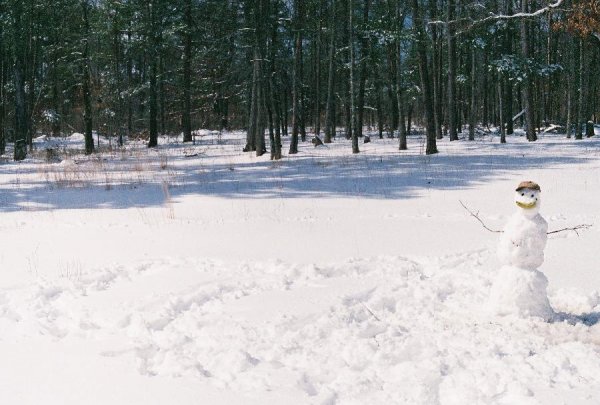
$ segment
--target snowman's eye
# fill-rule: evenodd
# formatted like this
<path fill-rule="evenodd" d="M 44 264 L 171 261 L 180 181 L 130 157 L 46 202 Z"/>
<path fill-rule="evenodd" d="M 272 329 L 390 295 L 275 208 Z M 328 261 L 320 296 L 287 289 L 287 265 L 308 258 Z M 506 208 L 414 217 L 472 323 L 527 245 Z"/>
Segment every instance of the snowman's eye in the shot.
<path fill-rule="evenodd" d="M 532 193 L 531 197 L 533 198 L 534 196 Z"/>
<path fill-rule="evenodd" d="M 524 193 L 521 193 L 521 196 L 524 196 Z"/>

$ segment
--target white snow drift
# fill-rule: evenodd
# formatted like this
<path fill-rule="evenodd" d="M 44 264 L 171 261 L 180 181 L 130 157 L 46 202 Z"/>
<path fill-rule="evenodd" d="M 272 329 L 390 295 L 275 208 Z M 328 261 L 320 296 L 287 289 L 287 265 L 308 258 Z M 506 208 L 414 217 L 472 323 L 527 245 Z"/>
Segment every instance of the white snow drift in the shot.
<path fill-rule="evenodd" d="M 301 144 L 300 155 L 275 162 L 241 153 L 243 133 L 205 134 L 195 147 L 165 139 L 155 152 L 138 145 L 88 158 L 66 152 L 81 146 L 77 137 L 58 143 L 59 156 L 70 164 L 44 163 L 42 154 L 21 163 L 3 162 L 0 167 L 0 402 L 10 404 L 246 404 L 597 404 L 600 391 L 600 282 L 595 257 L 600 238 L 598 225 L 579 235 L 567 231 L 548 238 L 542 270 L 548 279 L 547 297 L 554 312 L 550 323 L 537 316 L 523 316 L 512 305 L 542 313 L 546 303 L 525 292 L 498 306 L 504 316 L 489 313 L 490 293 L 521 284 L 546 291 L 545 279 L 535 278 L 534 266 L 514 275 L 496 259 L 497 234 L 487 233 L 457 204 L 460 199 L 477 208 L 482 219 L 496 229 L 510 221 L 513 186 L 526 177 L 536 179 L 544 189 L 544 214 L 550 230 L 580 223 L 598 224 L 600 142 L 593 139 L 575 143 L 544 137 L 535 145 L 510 136 L 507 146 L 488 138 L 475 142 L 440 142 L 440 156 L 421 156 L 419 138 L 410 138 L 408 154 L 398 154 L 395 141 L 374 139 L 354 157 L 343 139 L 323 149 Z M 540 239 L 529 265 L 539 263 Z M 566 181 L 574 192 L 563 193 Z"/>

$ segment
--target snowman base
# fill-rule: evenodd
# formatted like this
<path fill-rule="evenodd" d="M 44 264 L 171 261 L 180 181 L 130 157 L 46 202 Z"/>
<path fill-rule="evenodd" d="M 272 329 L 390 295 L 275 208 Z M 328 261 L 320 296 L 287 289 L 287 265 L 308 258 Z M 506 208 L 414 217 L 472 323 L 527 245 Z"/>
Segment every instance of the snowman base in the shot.
<path fill-rule="evenodd" d="M 503 266 L 498 272 L 491 289 L 488 309 L 492 314 L 501 316 L 514 315 L 521 317 L 540 317 L 547 321 L 552 320 L 554 313 L 550 305 L 547 294 L 547 289 L 548 281 L 545 275 L 537 270 L 525 269 L 513 266 Z"/>

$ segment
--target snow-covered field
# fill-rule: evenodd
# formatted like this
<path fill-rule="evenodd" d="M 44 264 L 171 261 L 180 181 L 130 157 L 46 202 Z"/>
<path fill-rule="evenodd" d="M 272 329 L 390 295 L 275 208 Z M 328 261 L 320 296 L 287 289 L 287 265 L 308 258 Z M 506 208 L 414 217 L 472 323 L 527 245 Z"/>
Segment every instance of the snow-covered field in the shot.
<path fill-rule="evenodd" d="M 361 146 L 361 155 L 351 155 L 348 142 L 341 139 L 326 148 L 303 143 L 299 154 L 276 162 L 242 153 L 243 133 L 199 132 L 197 145 L 184 145 L 174 138 L 163 138 L 157 151 L 133 142 L 121 150 L 86 157 L 72 151 L 83 146 L 79 134 L 61 141 L 36 139 L 37 152 L 23 163 L 0 162 L 0 404 L 330 404 L 600 404 L 600 139 L 566 140 L 563 136 L 543 135 L 538 143 L 529 143 L 516 135 L 503 145 L 489 135 L 475 142 L 439 142 L 440 155 L 424 156 L 422 138 L 410 138 L 408 152 L 398 153 L 395 140 L 378 140 Z M 541 212 L 552 230 L 579 224 L 593 224 L 588 230 L 550 234 L 541 271 L 549 278 L 549 300 L 556 313 L 553 322 L 491 315 L 486 307 L 491 285 L 501 265 L 495 255 L 498 234 L 488 232 L 460 206 L 459 200 L 476 212 L 488 226 L 500 230 L 514 211 L 513 190 L 522 179 L 540 183 L 544 202 Z M 51 146 L 58 152 L 49 155 L 44 149 Z"/>

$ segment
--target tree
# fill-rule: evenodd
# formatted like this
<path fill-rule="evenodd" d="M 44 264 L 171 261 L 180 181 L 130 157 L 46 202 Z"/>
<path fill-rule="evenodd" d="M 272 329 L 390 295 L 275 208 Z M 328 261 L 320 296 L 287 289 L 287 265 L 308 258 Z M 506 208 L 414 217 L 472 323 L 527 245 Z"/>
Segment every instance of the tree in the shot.
<path fill-rule="evenodd" d="M 533 88 L 533 79 L 530 72 L 524 77 L 524 91 L 523 104 L 526 118 L 525 122 L 527 139 L 530 141 L 537 141 L 537 136 L 535 130 Z M 526 19 L 521 19 L 521 45 L 523 58 L 527 61 L 531 58 L 529 31 L 528 23 Z M 529 13 L 529 0 L 521 0 L 523 13 Z"/>
<path fill-rule="evenodd" d="M 6 113 L 5 105 L 6 101 L 5 89 L 6 77 L 6 44 L 5 31 L 3 25 L 4 21 L 0 21 L 0 155 L 4 155 L 6 151 L 5 117 Z M 4 0 L 0 0 L 0 15 L 4 16 L 6 12 L 6 5 Z"/>
<path fill-rule="evenodd" d="M 148 147 L 156 147 L 158 144 L 158 124 L 157 120 L 158 106 L 158 58 L 160 42 L 160 34 L 162 27 L 159 20 L 162 16 L 160 6 L 162 0 L 147 0 L 146 5 L 146 14 L 145 33 L 148 50 L 148 57 L 150 66 L 149 73 L 149 136 Z"/>
<path fill-rule="evenodd" d="M 270 70 L 267 83 L 268 89 L 268 100 L 267 104 L 269 117 L 269 132 L 271 155 L 270 153 L 271 160 L 278 160 L 282 158 L 282 148 L 280 127 L 282 122 L 279 94 L 275 78 L 279 75 L 277 59 L 278 34 L 279 25 L 277 21 L 278 10 L 275 4 L 270 3 L 269 14 L 269 23 L 271 26 L 271 37 L 269 47 Z"/>
<path fill-rule="evenodd" d="M 448 24 L 448 115 L 449 137 L 450 141 L 458 140 L 456 119 L 457 115 L 456 108 L 456 62 L 455 33 L 452 24 Z M 447 15 L 448 21 L 453 21 L 455 16 L 455 0 L 447 0 Z"/>
<path fill-rule="evenodd" d="M 423 105 L 425 113 L 426 129 L 426 154 L 433 154 L 438 153 L 436 142 L 434 115 L 432 96 L 432 91 L 431 80 L 428 67 L 429 63 L 426 51 L 426 43 L 427 39 L 424 27 L 424 22 L 420 10 L 418 0 L 412 0 L 413 29 L 415 33 L 416 46 L 419 68 L 419 72 L 422 90 Z"/>
<path fill-rule="evenodd" d="M 353 36 L 354 30 L 353 16 L 354 12 L 353 5 L 353 0 L 348 0 L 348 9 L 349 13 L 348 24 L 348 46 L 350 58 L 349 69 L 349 82 L 350 114 L 350 123 L 354 129 L 351 133 L 352 145 L 352 153 L 356 154 L 360 152 L 358 144 L 358 136 L 359 134 L 355 127 L 357 123 L 356 116 L 355 93 L 355 81 L 354 77 L 355 67 L 354 34 Z"/>
<path fill-rule="evenodd" d="M 360 40 L 360 47 L 359 76 L 358 80 L 359 84 L 358 93 L 356 101 L 357 106 L 355 131 L 358 138 L 363 136 L 364 115 L 365 95 L 365 88 L 367 76 L 367 72 L 366 72 L 368 60 L 368 39 L 367 34 L 363 28 Z M 363 16 L 362 27 L 367 27 L 369 20 L 369 16 L 370 0 L 364 0 Z M 353 147 L 353 153 L 355 153 Z"/>
<path fill-rule="evenodd" d="M 585 55 L 588 42 L 588 39 L 593 39 L 600 47 L 600 1 L 596 0 L 582 0 L 573 4 L 569 14 L 564 19 L 557 21 L 554 25 L 554 29 L 558 30 L 562 29 L 579 38 L 576 48 L 578 51 L 578 68 L 574 69 L 569 60 L 570 71 L 569 80 L 567 131 L 567 137 L 571 136 L 571 112 L 573 79 L 572 76 L 576 70 L 577 75 L 576 82 L 576 92 L 577 96 L 576 107 L 575 139 L 579 140 L 583 139 L 582 133 L 584 124 L 589 119 L 589 113 L 585 113 L 584 100 L 584 78 L 587 65 L 585 61 Z M 586 131 L 591 135 L 593 132 Z"/>
<path fill-rule="evenodd" d="M 281 138 L 287 136 L 289 116 L 291 125 L 290 154 L 297 153 L 300 139 L 305 140 L 307 123 L 313 123 L 315 136 L 324 130 L 324 142 L 331 143 L 337 126 L 344 126 L 354 154 L 358 152 L 358 140 L 365 128 L 376 126 L 380 137 L 398 134 L 400 151 L 407 148 L 407 135 L 415 124 L 426 129 L 427 142 L 426 153 L 438 152 L 434 137 L 441 137 L 443 123 L 453 141 L 466 121 L 471 141 L 477 136 L 477 124 L 499 126 L 501 141 L 506 141 L 513 125 L 526 127 L 529 139 L 534 139 L 536 128 L 548 123 L 573 122 L 582 137 L 584 123 L 589 136 L 589 121 L 600 106 L 600 79 L 596 66 L 600 56 L 600 0 L 491 0 L 459 2 L 452 0 L 373 1 L 369 0 L 173 0 L 56 0 L 49 9 L 39 0 L 0 0 L 0 153 L 5 143 L 15 142 L 15 158 L 23 159 L 37 132 L 61 137 L 69 128 L 84 128 L 87 154 L 94 148 L 91 132 L 110 137 L 118 132 L 120 144 L 126 140 L 122 135 L 149 137 L 148 146 L 157 146 L 159 132 L 183 132 L 183 141 L 191 141 L 194 127 L 216 129 L 247 128 L 247 149 L 261 155 L 269 148 L 271 160 L 281 158 Z M 525 112 L 513 121 L 514 112 Z M 557 94 L 567 95 L 563 104 Z"/>
<path fill-rule="evenodd" d="M 305 134 L 303 118 L 302 99 L 302 57 L 303 49 L 302 44 L 303 18 L 304 10 L 302 6 L 303 0 L 294 0 L 294 18 L 293 22 L 294 32 L 294 58 L 292 76 L 292 134 L 289 151 L 289 154 L 296 154 L 298 151 L 298 139 L 299 133 Z"/>
<path fill-rule="evenodd" d="M 326 104 L 325 134 L 324 143 L 331 143 L 332 139 L 335 135 L 335 97 L 334 93 L 335 75 L 335 69 L 336 37 L 336 0 L 331 0 L 330 3 L 329 40 L 328 63 L 327 99 Z"/>
<path fill-rule="evenodd" d="M 12 12 L 12 26 L 13 36 L 12 40 L 13 44 L 12 48 L 13 68 L 13 80 L 15 91 L 15 120 L 14 143 L 14 161 L 24 160 L 27 155 L 27 135 L 30 124 L 30 120 L 27 114 L 26 106 L 25 79 L 25 53 L 27 48 L 25 42 L 26 36 L 25 32 L 26 16 L 24 11 L 23 4 L 20 0 L 12 0 L 9 4 L 9 8 Z"/>
<path fill-rule="evenodd" d="M 182 38 L 184 50 L 183 55 L 183 105 L 182 116 L 183 138 L 183 142 L 192 142 L 191 112 L 191 86 L 192 72 L 191 68 L 192 54 L 192 47 L 193 19 L 192 13 L 193 7 L 193 0 L 185 0 L 183 7 L 183 14 L 184 26 Z"/>
<path fill-rule="evenodd" d="M 393 85 L 396 90 L 395 97 L 396 95 L 397 108 L 399 116 L 398 119 L 398 128 L 399 150 L 407 150 L 407 134 L 404 91 L 403 70 L 402 45 L 401 36 L 404 24 L 405 14 L 401 11 L 399 6 L 397 4 L 395 11 L 396 21 L 395 31 L 396 35 L 395 46 L 392 52 L 395 52 L 395 64 L 396 68 L 393 74 L 395 78 L 395 82 Z"/>
<path fill-rule="evenodd" d="M 92 100 L 90 78 L 90 64 L 89 49 L 90 27 L 88 11 L 89 7 L 88 0 L 81 0 L 83 23 L 83 28 L 84 32 L 83 37 L 83 51 L 82 55 L 83 69 L 83 87 L 84 109 L 84 127 L 85 149 L 85 154 L 91 154 L 94 150 L 94 145 L 92 133 L 93 124 L 92 117 Z"/>

